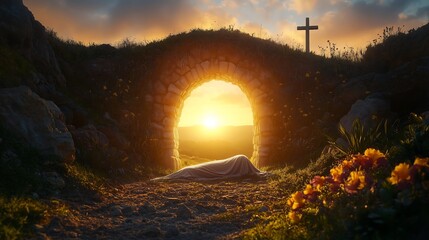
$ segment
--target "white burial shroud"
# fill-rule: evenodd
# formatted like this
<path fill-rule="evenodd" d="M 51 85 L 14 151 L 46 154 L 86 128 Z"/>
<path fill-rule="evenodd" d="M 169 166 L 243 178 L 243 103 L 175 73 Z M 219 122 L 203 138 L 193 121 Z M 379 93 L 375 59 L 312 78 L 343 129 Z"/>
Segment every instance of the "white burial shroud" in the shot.
<path fill-rule="evenodd" d="M 154 181 L 182 180 L 200 181 L 221 180 L 238 178 L 249 177 L 264 177 L 267 173 L 259 170 L 254 166 L 246 156 L 242 155 L 238 155 L 222 160 L 216 160 L 186 167 L 166 176 L 155 178 L 151 180 Z"/>

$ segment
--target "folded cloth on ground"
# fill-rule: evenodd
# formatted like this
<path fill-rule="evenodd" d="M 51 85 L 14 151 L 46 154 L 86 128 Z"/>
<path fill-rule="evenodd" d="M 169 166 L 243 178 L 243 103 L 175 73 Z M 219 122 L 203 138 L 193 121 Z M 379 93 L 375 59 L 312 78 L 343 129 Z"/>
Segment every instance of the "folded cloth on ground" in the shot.
<path fill-rule="evenodd" d="M 185 167 L 171 174 L 165 176 L 152 179 L 152 181 L 186 180 L 197 181 L 203 181 L 220 180 L 240 178 L 247 177 L 265 177 L 267 173 L 261 171 L 255 167 L 245 155 L 238 155 L 222 160 L 216 160 L 191 166 Z"/>

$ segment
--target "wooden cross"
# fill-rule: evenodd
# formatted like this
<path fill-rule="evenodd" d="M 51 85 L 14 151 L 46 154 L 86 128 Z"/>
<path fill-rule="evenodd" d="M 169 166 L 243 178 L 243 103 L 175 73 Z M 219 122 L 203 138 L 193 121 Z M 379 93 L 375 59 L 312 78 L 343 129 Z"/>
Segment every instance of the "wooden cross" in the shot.
<path fill-rule="evenodd" d="M 298 25 L 297 30 L 305 30 L 306 32 L 306 52 L 309 53 L 310 51 L 310 30 L 317 30 L 318 28 L 318 26 L 317 25 L 313 26 L 310 26 L 309 19 L 309 17 L 307 17 L 306 20 L 306 25 L 304 26 L 299 26 Z"/>

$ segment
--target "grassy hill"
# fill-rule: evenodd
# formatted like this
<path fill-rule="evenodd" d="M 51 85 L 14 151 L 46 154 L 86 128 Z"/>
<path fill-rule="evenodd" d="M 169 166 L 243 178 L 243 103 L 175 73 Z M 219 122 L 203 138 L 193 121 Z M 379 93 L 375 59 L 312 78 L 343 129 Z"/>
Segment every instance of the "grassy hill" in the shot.
<path fill-rule="evenodd" d="M 229 157 L 238 154 L 244 154 L 251 157 L 253 150 L 253 126 L 228 126 L 218 127 L 214 129 L 209 129 L 203 126 L 193 126 L 189 127 L 179 127 L 179 150 L 181 155 L 193 156 L 198 157 L 212 159 L 220 159 Z"/>

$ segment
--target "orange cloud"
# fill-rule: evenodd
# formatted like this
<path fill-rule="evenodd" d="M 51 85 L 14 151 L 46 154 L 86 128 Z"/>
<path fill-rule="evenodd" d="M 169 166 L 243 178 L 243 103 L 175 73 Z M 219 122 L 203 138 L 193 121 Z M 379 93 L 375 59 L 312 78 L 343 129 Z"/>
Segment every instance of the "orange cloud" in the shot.
<path fill-rule="evenodd" d="M 25 3 L 39 21 L 46 26 L 58 32 L 59 36 L 76 40 L 86 43 L 114 43 L 128 37 L 137 41 L 149 41 L 163 38 L 172 33 L 187 31 L 192 28 L 200 28 L 204 29 L 228 26 L 236 23 L 235 18 L 216 10 L 203 11 L 192 6 L 191 1 L 154 1 L 144 0 L 140 1 L 128 0 L 124 3 L 118 4 L 107 4 L 106 1 L 95 1 L 92 5 L 86 1 L 24 0 Z"/>
<path fill-rule="evenodd" d="M 316 0 L 292 0 L 289 5 L 289 8 L 299 13 L 308 12 L 314 10 L 315 6 L 316 6 L 318 1 Z"/>

